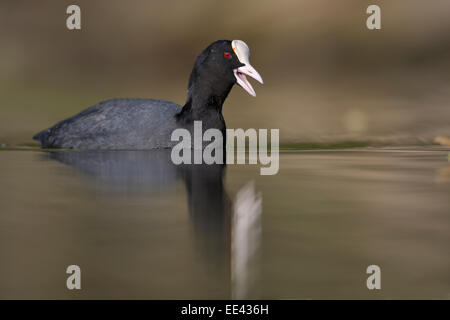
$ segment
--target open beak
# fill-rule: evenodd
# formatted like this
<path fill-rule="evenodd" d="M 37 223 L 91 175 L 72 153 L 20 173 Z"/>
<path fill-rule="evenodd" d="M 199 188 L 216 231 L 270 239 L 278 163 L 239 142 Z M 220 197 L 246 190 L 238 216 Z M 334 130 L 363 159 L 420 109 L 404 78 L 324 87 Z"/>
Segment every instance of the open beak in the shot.
<path fill-rule="evenodd" d="M 235 76 L 238 84 L 252 96 L 256 96 L 255 92 L 249 81 L 247 80 L 246 75 L 253 78 L 262 84 L 263 84 L 263 80 L 259 73 L 253 68 L 249 62 L 249 57 L 250 55 L 248 46 L 243 41 L 239 40 L 232 40 L 232 47 L 237 56 L 239 61 L 245 65 L 233 70 Z"/>

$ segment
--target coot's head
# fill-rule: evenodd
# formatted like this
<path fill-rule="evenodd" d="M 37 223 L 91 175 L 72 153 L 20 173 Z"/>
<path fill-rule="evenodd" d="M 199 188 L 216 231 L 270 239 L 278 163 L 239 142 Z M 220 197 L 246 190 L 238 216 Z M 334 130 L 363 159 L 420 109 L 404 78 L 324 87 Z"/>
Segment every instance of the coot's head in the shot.
<path fill-rule="evenodd" d="M 245 42 L 238 40 L 219 40 L 210 45 L 199 54 L 195 62 L 194 69 L 191 75 L 189 86 L 201 79 L 202 85 L 206 85 L 211 87 L 216 90 L 226 90 L 236 83 L 238 84 L 252 96 L 256 96 L 255 91 L 245 76 L 250 76 L 262 84 L 263 80 L 259 73 L 252 67 L 249 61 L 250 53 L 249 49 Z"/>

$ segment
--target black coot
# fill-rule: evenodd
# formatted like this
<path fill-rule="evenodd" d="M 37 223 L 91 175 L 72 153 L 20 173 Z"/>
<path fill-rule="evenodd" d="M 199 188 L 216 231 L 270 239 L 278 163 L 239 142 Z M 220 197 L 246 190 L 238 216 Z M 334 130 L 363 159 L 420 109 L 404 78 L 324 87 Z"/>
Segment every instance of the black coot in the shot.
<path fill-rule="evenodd" d="M 247 80 L 245 74 L 263 83 L 262 78 L 249 62 L 249 47 L 241 40 L 221 40 L 213 43 L 200 53 L 196 59 L 189 81 L 187 99 L 183 107 L 172 102 L 152 99 L 114 99 L 101 102 L 35 135 L 33 139 L 40 141 L 43 148 L 96 149 L 140 149 L 171 148 L 175 143 L 170 140 L 172 131 L 178 128 L 186 128 L 192 132 L 194 120 L 202 120 L 202 129 L 216 128 L 224 132 L 226 128 L 222 112 L 222 106 L 233 85 L 237 83 L 250 94 L 255 96 L 255 92 Z"/>

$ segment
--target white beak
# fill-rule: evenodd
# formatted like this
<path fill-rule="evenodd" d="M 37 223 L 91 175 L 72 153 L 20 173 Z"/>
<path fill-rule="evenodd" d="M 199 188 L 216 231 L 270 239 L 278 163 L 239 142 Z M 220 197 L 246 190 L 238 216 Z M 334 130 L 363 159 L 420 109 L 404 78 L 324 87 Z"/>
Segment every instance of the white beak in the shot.
<path fill-rule="evenodd" d="M 239 40 L 232 40 L 232 47 L 239 60 L 244 66 L 238 68 L 233 70 L 238 84 L 252 96 L 257 96 L 253 88 L 245 76 L 247 75 L 253 78 L 262 84 L 263 84 L 263 80 L 259 73 L 253 68 L 249 62 L 250 51 L 247 45 L 243 41 Z"/>

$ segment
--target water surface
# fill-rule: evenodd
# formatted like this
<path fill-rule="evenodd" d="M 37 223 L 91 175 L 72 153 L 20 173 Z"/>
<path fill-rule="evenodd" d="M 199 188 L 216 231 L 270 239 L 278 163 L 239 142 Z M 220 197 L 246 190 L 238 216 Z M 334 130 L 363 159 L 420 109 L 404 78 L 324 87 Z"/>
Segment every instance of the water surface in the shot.
<path fill-rule="evenodd" d="M 339 298 L 450 298 L 450 167 L 447 150 L 432 148 L 362 149 L 348 150 L 289 151 L 280 153 L 280 172 L 274 176 L 259 176 L 259 165 L 206 166 L 172 166 L 167 152 L 122 151 L 118 152 L 83 152 L 27 150 L 3 150 L 0 154 L 0 298 L 143 298 L 164 299 L 204 298 L 225 299 L 234 297 L 282 299 Z M 82 272 L 82 290 L 69 292 L 66 287 L 66 267 L 72 264 L 80 265 Z M 382 289 L 376 292 L 366 289 L 366 267 L 373 264 L 380 265 L 382 273 Z M 236 208 L 257 217 L 242 228 L 236 226 Z M 260 209 L 257 203 L 259 195 L 262 200 Z"/>

